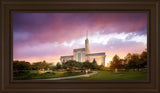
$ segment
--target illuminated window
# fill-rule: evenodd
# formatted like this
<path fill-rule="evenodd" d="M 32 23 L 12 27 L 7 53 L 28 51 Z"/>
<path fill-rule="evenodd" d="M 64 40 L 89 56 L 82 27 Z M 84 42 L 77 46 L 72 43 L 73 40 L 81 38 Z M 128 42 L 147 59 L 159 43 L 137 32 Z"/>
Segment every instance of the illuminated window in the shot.
<path fill-rule="evenodd" d="M 81 62 L 81 53 L 78 53 L 78 61 Z"/>

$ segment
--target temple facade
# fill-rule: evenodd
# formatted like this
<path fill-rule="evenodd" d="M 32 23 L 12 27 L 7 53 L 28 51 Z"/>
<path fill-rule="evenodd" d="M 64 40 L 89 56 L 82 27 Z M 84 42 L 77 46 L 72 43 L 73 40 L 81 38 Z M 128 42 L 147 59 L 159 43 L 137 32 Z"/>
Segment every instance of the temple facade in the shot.
<path fill-rule="evenodd" d="M 89 47 L 89 41 L 87 35 L 88 37 L 88 30 L 87 33 L 85 43 L 85 48 L 83 48 L 73 49 L 73 55 L 67 56 L 61 56 L 60 59 L 61 62 L 65 62 L 69 60 L 75 60 L 79 62 L 84 62 L 88 60 L 89 62 L 93 62 L 94 58 L 95 59 L 98 65 L 102 65 L 105 66 L 105 56 L 106 58 L 105 52 L 97 53 L 91 53 Z"/>

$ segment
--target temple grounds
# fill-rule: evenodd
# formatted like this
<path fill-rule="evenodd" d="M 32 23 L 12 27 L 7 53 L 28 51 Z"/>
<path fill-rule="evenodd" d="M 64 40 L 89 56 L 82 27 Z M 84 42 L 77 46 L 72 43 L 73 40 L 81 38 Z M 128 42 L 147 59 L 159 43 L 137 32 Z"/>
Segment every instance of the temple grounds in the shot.
<path fill-rule="evenodd" d="M 42 79 L 47 80 L 45 79 L 50 80 L 147 80 L 147 71 L 145 70 L 139 71 L 135 70 L 121 71 L 123 70 L 119 71 L 112 70 L 106 71 L 105 71 L 100 70 L 96 71 L 97 73 L 92 75 L 92 74 L 91 73 L 95 72 L 94 71 L 87 72 L 89 73 L 87 74 L 91 74 L 91 75 L 87 76 L 83 76 L 86 75 L 86 72 L 79 72 L 81 71 L 70 72 L 56 71 L 52 71 L 43 73 L 36 71 L 26 71 L 22 73 L 22 75 L 19 74 L 18 76 L 14 75 L 14 79 L 17 80 L 24 80 L 39 79 L 44 80 Z M 73 77 L 73 78 L 63 78 L 62 77 Z M 76 76 L 75 78 L 72 76 Z M 58 78 L 62 78 L 61 79 L 57 79 Z M 14 73 L 16 73 L 15 71 Z M 77 79 L 76 77 L 77 77 L 78 77 Z M 53 78 L 57 78 L 55 79 Z"/>

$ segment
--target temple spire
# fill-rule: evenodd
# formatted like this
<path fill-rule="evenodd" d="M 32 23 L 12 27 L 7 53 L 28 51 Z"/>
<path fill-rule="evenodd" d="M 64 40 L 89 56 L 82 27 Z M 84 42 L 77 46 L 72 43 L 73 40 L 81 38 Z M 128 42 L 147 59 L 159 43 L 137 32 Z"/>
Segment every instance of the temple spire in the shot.
<path fill-rule="evenodd" d="M 88 39 L 88 29 L 86 32 L 86 39 Z"/>
<path fill-rule="evenodd" d="M 86 35 L 85 46 L 85 50 L 87 54 L 90 53 L 89 46 L 88 34 L 88 30 L 86 31 Z"/>

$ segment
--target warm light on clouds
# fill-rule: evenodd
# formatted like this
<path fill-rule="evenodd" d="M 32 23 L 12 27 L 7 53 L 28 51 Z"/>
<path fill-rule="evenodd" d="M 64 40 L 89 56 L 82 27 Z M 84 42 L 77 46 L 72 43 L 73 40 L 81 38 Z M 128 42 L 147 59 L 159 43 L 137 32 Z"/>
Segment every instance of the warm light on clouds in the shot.
<path fill-rule="evenodd" d="M 128 53 L 141 53 L 147 46 L 147 13 L 14 13 L 13 16 L 13 54 L 14 60 L 23 60 L 31 62 L 43 61 L 44 60 L 51 63 L 55 64 L 60 61 L 60 56 L 71 55 L 73 54 L 73 49 L 78 48 L 85 48 L 86 30 L 90 31 L 88 33 L 89 45 L 90 49 L 92 53 L 101 52 L 106 52 L 105 66 L 112 58 L 116 53 L 120 58 L 124 58 Z"/>

